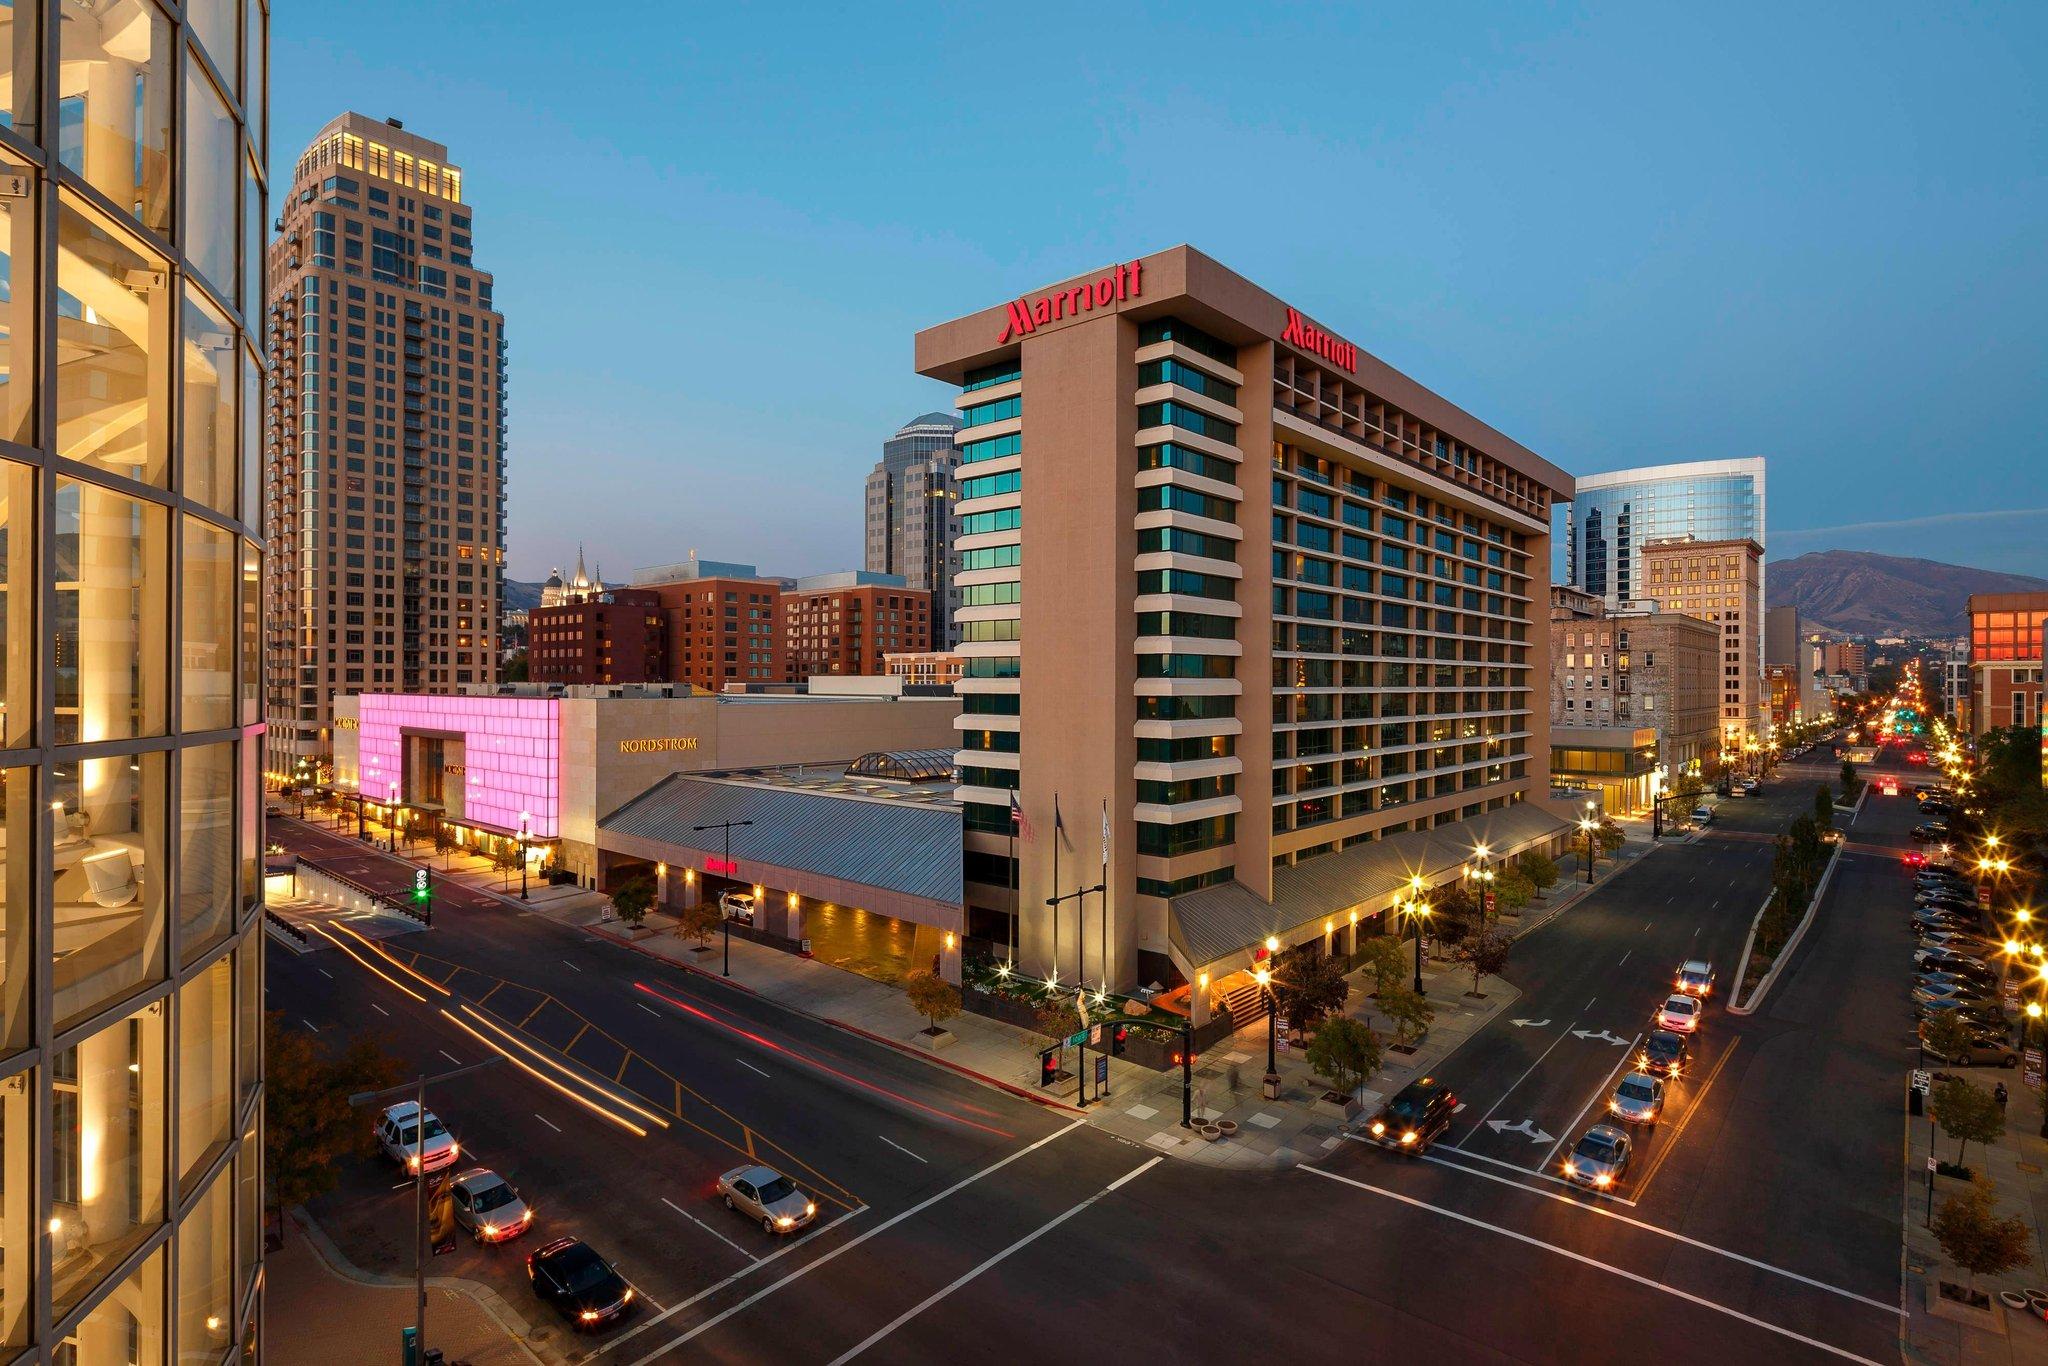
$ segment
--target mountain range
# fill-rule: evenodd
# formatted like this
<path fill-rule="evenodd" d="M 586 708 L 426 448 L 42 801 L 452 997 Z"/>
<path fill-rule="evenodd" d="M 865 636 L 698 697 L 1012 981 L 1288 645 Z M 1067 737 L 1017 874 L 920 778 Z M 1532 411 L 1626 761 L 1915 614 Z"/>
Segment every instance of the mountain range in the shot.
<path fill-rule="evenodd" d="M 1803 629 L 1823 628 L 1847 635 L 1959 636 L 1967 630 L 1966 601 L 1971 594 L 2048 590 L 2048 579 L 1860 551 L 1835 550 L 1815 552 L 1768 564 L 1766 579 L 1769 606 L 1792 605 L 1798 608 Z"/>

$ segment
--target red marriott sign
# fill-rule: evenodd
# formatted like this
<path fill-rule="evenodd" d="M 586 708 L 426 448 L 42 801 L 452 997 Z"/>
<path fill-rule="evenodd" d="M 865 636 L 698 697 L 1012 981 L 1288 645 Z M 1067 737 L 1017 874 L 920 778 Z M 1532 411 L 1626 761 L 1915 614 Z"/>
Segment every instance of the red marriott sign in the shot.
<path fill-rule="evenodd" d="M 1020 298 L 1008 305 L 1007 321 L 998 342 L 1007 342 L 1030 334 L 1043 325 L 1140 296 L 1141 290 L 1141 261 L 1133 261 L 1116 267 L 1096 281 L 1082 283 L 1032 299 Z"/>
<path fill-rule="evenodd" d="M 1354 344 L 1344 341 L 1316 327 L 1307 321 L 1290 306 L 1287 310 L 1287 325 L 1281 336 L 1282 341 L 1319 356 L 1355 374 L 1357 361 L 1357 349 Z"/>

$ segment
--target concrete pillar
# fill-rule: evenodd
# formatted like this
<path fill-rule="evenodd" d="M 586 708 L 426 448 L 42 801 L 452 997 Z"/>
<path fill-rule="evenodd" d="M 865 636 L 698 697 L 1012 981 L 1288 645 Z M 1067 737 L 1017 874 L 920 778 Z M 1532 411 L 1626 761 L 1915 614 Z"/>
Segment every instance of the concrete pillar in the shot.
<path fill-rule="evenodd" d="M 798 904 L 787 912 L 785 933 L 801 950 L 806 936 L 806 906 L 800 899 Z"/>
<path fill-rule="evenodd" d="M 1200 1029 L 1210 1021 L 1210 1003 L 1209 974 L 1202 973 L 1197 976 L 1190 993 L 1190 1019 L 1194 1028 Z"/>
<path fill-rule="evenodd" d="M 702 876 L 692 869 L 685 869 L 681 894 L 678 904 L 680 908 L 694 907 L 700 903 L 703 893 Z"/>
<path fill-rule="evenodd" d="M 943 933 L 940 961 L 940 975 L 944 980 L 957 986 L 961 984 L 961 946 L 962 938 L 958 931 L 950 930 Z"/>
<path fill-rule="evenodd" d="M 659 862 L 657 866 L 656 887 L 656 903 L 658 908 L 665 910 L 669 909 L 669 897 L 670 881 L 669 868 L 666 862 Z"/>
<path fill-rule="evenodd" d="M 1355 959 L 1358 952 L 1358 921 L 1356 912 L 1352 912 L 1349 923 L 1344 936 L 1345 953 L 1348 959 Z"/>

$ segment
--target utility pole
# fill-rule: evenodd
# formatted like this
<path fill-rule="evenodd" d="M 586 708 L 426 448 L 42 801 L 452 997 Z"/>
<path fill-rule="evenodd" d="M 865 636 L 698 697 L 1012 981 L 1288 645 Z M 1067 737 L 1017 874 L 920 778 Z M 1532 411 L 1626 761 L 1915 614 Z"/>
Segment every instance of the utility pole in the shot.
<path fill-rule="evenodd" d="M 694 826 L 692 831 L 699 832 L 712 829 L 721 829 L 723 837 L 723 876 L 731 879 L 734 867 L 730 858 L 730 837 L 732 828 L 750 826 L 753 822 L 749 820 L 729 821 Z M 723 976 L 730 978 L 730 915 L 721 903 L 721 927 L 723 934 Z"/>

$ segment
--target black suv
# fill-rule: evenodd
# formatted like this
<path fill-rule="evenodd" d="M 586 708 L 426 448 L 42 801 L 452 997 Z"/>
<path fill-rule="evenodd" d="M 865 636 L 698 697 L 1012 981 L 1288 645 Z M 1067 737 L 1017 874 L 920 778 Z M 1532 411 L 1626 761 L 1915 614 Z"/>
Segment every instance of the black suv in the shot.
<path fill-rule="evenodd" d="M 1446 1085 L 1430 1077 L 1423 1077 L 1410 1083 L 1394 1096 L 1369 1125 L 1368 1132 L 1373 1141 L 1406 1153 L 1419 1155 L 1447 1132 L 1458 1105 L 1457 1099 Z"/>
<path fill-rule="evenodd" d="M 583 1241 L 566 1237 L 552 1241 L 528 1255 L 527 1266 L 534 1293 L 551 1304 L 578 1329 L 595 1329 L 621 1316 L 635 1297 L 633 1289 L 615 1269 Z"/>

